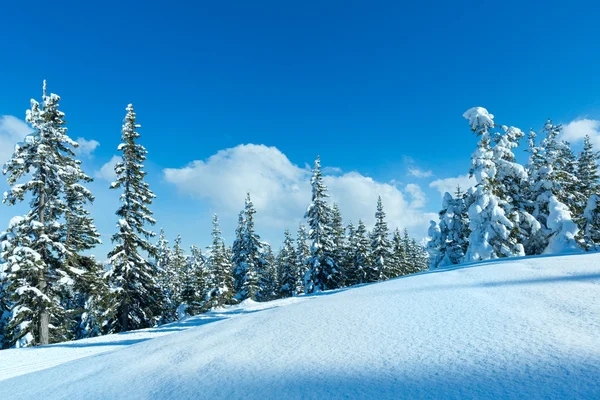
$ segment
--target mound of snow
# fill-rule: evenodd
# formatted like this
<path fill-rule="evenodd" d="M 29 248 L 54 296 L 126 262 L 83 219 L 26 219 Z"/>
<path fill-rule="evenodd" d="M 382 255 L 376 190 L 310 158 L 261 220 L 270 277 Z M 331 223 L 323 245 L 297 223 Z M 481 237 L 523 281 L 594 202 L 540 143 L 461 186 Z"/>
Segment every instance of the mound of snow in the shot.
<path fill-rule="evenodd" d="M 0 351 L 0 399 L 44 398 L 215 399 L 329 399 L 468 398 L 487 399 L 510 398 L 538 399 L 599 398 L 600 381 L 600 254 L 587 254 L 558 257 L 496 261 L 422 274 L 335 292 L 264 303 L 249 302 L 159 328 L 37 348 Z M 74 349 L 89 353 L 74 360 Z M 98 354 L 96 349 L 109 349 Z"/>

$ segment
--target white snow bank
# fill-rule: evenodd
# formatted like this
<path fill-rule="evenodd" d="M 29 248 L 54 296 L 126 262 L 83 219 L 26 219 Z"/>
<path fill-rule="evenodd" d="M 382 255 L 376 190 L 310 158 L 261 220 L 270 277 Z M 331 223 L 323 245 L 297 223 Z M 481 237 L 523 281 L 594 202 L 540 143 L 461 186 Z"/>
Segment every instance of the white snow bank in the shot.
<path fill-rule="evenodd" d="M 236 307 L 193 318 L 155 330 L 169 335 L 128 345 L 115 343 L 137 333 L 117 335 L 77 342 L 84 349 L 113 345 L 112 351 L 87 357 L 33 373 L 25 374 L 40 367 L 22 364 L 22 357 L 40 364 L 49 360 L 58 365 L 61 354 L 71 353 L 70 343 L 31 349 L 0 351 L 0 376 L 11 375 L 0 384 L 0 398 L 69 398 L 190 399 L 199 398 L 222 399 L 332 399 L 463 398 L 491 399 L 504 398 L 547 399 L 598 398 L 600 389 L 600 254 L 581 255 L 487 262 L 440 272 L 426 273 L 337 292 L 265 303 L 248 302 Z"/>

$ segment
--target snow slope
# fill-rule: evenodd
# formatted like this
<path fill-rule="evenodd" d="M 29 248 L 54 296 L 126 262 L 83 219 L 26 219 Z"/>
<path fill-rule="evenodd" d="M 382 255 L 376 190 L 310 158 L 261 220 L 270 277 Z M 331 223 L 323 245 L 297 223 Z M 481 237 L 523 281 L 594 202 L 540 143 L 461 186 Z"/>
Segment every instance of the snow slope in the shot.
<path fill-rule="evenodd" d="M 160 328 L 32 349 L 0 351 L 0 399 L 127 398 L 135 399 L 200 398 L 220 399 L 339 398 L 466 398 L 587 399 L 600 398 L 600 254 L 512 260 L 475 264 L 451 270 L 422 274 L 336 292 L 258 304 L 252 302 L 226 310 L 192 318 Z"/>

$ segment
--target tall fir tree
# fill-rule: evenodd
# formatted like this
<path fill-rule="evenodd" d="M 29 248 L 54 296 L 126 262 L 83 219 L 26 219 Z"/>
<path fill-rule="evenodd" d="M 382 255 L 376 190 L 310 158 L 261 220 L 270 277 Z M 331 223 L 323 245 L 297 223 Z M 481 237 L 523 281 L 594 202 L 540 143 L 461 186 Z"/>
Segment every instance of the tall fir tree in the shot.
<path fill-rule="evenodd" d="M 396 277 L 401 276 L 405 274 L 404 267 L 407 262 L 407 257 L 403 239 L 399 229 L 397 227 L 393 233 L 392 239 L 393 263 L 393 270 L 392 277 Z"/>
<path fill-rule="evenodd" d="M 332 224 L 332 213 L 330 208 L 326 201 L 328 196 L 327 192 L 327 188 L 324 184 L 321 169 L 320 159 L 317 155 L 312 172 L 311 184 L 312 188 L 312 200 L 305 214 L 310 229 L 308 237 L 311 241 L 311 255 L 308 261 L 308 270 L 304 280 L 304 284 L 306 293 L 310 293 L 337 288 L 340 284 L 342 278 L 340 269 L 335 260 L 335 248 L 333 238 L 334 234 Z"/>
<path fill-rule="evenodd" d="M 257 300 L 259 291 L 259 275 L 263 268 L 262 243 L 254 228 L 254 215 L 256 212 L 248 192 L 245 204 L 245 208 L 239 219 L 240 224 L 236 232 L 236 238 L 233 249 L 233 259 L 235 271 L 235 279 L 237 292 L 235 297 L 239 302 L 248 299 Z"/>
<path fill-rule="evenodd" d="M 300 223 L 298 230 L 296 240 L 296 247 L 295 256 L 297 275 L 296 274 L 295 292 L 298 294 L 304 293 L 304 278 L 308 269 L 307 268 L 310 255 L 310 248 L 307 243 L 308 238 L 308 234 L 304 225 Z"/>
<path fill-rule="evenodd" d="M 210 247 L 210 254 L 208 262 L 209 278 L 209 284 L 208 299 L 210 303 L 209 308 L 219 307 L 233 303 L 234 294 L 234 285 L 232 267 L 231 256 L 225 246 L 221 231 L 219 225 L 218 217 L 215 213 L 213 217 L 212 238 L 212 243 Z"/>
<path fill-rule="evenodd" d="M 274 254 L 271 247 L 268 243 L 264 242 L 262 244 L 263 251 L 262 262 L 260 263 L 259 278 L 259 289 L 257 295 L 257 299 L 260 301 L 269 301 L 279 297 L 279 280 L 278 271 Z"/>
<path fill-rule="evenodd" d="M 355 233 L 354 233 L 350 247 L 352 248 L 352 254 L 351 267 L 348 269 L 346 285 L 350 286 L 365 283 L 369 281 L 368 274 L 371 265 L 370 250 L 370 244 L 366 227 L 362 220 L 359 220 Z"/>
<path fill-rule="evenodd" d="M 375 225 L 371 234 L 371 259 L 372 265 L 369 271 L 367 278 L 371 282 L 389 279 L 392 275 L 392 265 L 393 259 L 392 246 L 389 237 L 389 232 L 386 220 L 386 215 L 384 211 L 381 196 L 379 196 L 377 202 L 377 210 L 375 214 Z"/>
<path fill-rule="evenodd" d="M 64 218 L 67 206 L 64 198 L 67 193 L 67 183 L 76 181 L 85 177 L 73 150 L 79 145 L 68 136 L 63 112 L 59 110 L 60 97 L 55 94 L 48 95 L 44 80 L 42 103 L 31 99 L 31 109 L 27 111 L 26 119 L 33 130 L 22 143 L 16 144 L 13 156 L 5 164 L 3 173 L 8 176 L 8 183 L 11 187 L 5 194 L 3 202 L 11 206 L 24 200 L 30 194 L 30 209 L 24 217 L 13 219 L 4 240 L 8 242 L 2 256 L 10 266 L 7 279 L 12 309 L 7 333 L 11 344 L 20 346 L 41 345 L 60 340 L 60 327 L 65 311 L 62 306 L 57 282 L 69 275 L 67 260 L 73 253 L 64 244 Z M 89 193 L 82 184 L 70 189 L 79 193 Z M 17 183 L 24 178 L 29 178 L 23 183 Z"/>
<path fill-rule="evenodd" d="M 473 132 L 480 138 L 477 149 L 472 156 L 472 166 L 470 175 L 475 177 L 477 184 L 473 195 L 474 201 L 469 209 L 470 227 L 469 245 L 465 257 L 466 262 L 512 256 L 522 253 L 522 247 L 510 239 L 511 232 L 515 226 L 506 215 L 504 208 L 504 200 L 496 195 L 498 169 L 495 156 L 491 146 L 492 131 L 495 126 L 493 115 L 483 108 L 475 107 L 466 111 L 463 116 L 467 119 Z"/>
<path fill-rule="evenodd" d="M 279 295 L 282 297 L 289 297 L 297 295 L 297 283 L 299 274 L 293 239 L 288 229 L 286 229 L 284 233 L 284 239 L 283 246 L 278 256 L 279 280 Z"/>
<path fill-rule="evenodd" d="M 136 129 L 142 127 L 137 123 L 133 105 L 129 104 L 126 108 L 127 112 L 122 129 L 122 142 L 117 149 L 122 152 L 122 160 L 115 165 L 116 181 L 112 183 L 111 188 L 123 190 L 120 199 L 123 204 L 116 212 L 119 219 L 117 226 L 118 232 L 113 235 L 112 240 L 116 247 L 107 254 L 112 267 L 109 277 L 114 294 L 111 306 L 114 316 L 110 329 L 111 332 L 120 332 L 152 326 L 161 309 L 161 293 L 157 286 L 157 271 L 143 253 L 153 257 L 156 253 L 156 248 L 148 239 L 154 236 L 154 232 L 146 228 L 145 224 L 154 225 L 155 221 L 148 207 L 155 197 L 144 178 L 147 173 L 143 170 L 147 152 L 143 146 L 137 142 L 140 136 Z"/>
<path fill-rule="evenodd" d="M 581 201 L 576 206 L 577 208 L 575 216 L 575 220 L 582 231 L 587 231 L 590 227 L 589 222 L 589 218 L 591 210 L 589 206 L 589 202 L 592 196 L 600 194 L 600 174 L 598 170 L 598 163 L 600 160 L 600 153 L 594 150 L 590 137 L 587 134 L 584 139 L 584 144 L 583 149 L 578 156 L 577 171 L 576 171 L 578 186 L 575 190 L 579 193 Z M 592 208 L 595 208 L 596 199 L 591 199 L 594 203 Z M 584 211 L 588 209 L 587 213 Z"/>

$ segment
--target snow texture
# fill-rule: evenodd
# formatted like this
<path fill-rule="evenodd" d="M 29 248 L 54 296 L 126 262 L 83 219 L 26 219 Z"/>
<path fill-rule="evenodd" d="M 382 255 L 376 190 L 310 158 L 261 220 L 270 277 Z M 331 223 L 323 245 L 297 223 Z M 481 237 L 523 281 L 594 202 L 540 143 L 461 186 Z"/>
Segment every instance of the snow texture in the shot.
<path fill-rule="evenodd" d="M 343 290 L 262 303 L 252 301 L 157 328 L 35 348 L 0 351 L 0 399 L 62 398 L 195 399 L 325 399 L 471 398 L 484 399 L 593 399 L 600 393 L 600 254 L 489 261 Z"/>

